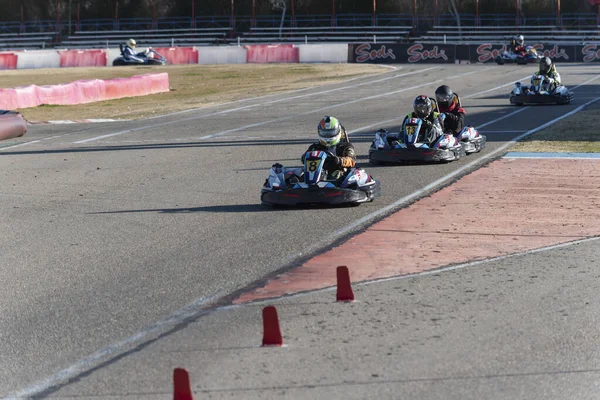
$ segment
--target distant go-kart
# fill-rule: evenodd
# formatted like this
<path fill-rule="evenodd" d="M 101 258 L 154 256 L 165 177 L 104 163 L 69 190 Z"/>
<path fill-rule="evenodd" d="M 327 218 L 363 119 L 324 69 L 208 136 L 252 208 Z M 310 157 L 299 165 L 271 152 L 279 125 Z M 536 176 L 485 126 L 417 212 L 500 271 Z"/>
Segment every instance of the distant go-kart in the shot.
<path fill-rule="evenodd" d="M 542 57 L 533 46 L 527 46 L 524 54 L 519 53 L 515 53 L 511 51 L 505 51 L 501 54 L 497 56 L 495 60 L 497 64 L 502 65 L 506 63 L 515 63 L 521 65 L 538 61 Z"/>
<path fill-rule="evenodd" d="M 526 104 L 531 104 L 535 105 L 544 104 L 552 104 L 565 105 L 570 103 L 573 99 L 573 94 L 564 85 L 559 85 L 554 88 L 551 88 L 551 83 L 548 78 L 542 75 L 534 75 L 532 79 L 532 86 L 523 85 L 519 82 L 515 83 L 510 99 L 510 103 L 520 106 Z"/>
<path fill-rule="evenodd" d="M 327 158 L 333 155 L 325 151 L 310 151 L 305 153 L 303 168 L 287 168 L 280 164 L 273 165 L 261 191 L 261 203 L 265 205 L 278 206 L 325 205 L 358 205 L 365 202 L 369 202 L 380 195 L 380 182 L 375 180 L 362 168 L 349 168 L 339 177 L 333 178 L 329 176 L 324 167 Z"/>
<path fill-rule="evenodd" d="M 124 56 L 123 47 L 122 43 L 120 46 L 121 55 L 114 60 L 112 66 L 126 66 L 133 65 L 131 66 L 150 65 L 167 65 L 168 63 L 167 59 L 163 56 L 150 47 L 143 52 L 136 54 L 136 58 L 137 57 L 143 60 L 143 63 L 128 58 Z"/>

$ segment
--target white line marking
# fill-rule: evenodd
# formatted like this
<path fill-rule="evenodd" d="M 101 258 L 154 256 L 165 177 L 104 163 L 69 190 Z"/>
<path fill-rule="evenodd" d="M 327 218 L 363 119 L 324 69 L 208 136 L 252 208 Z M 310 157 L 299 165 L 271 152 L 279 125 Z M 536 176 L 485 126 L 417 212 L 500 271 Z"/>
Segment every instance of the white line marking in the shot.
<path fill-rule="evenodd" d="M 59 383 L 67 380 L 92 368 L 101 364 L 106 357 L 115 355 L 136 347 L 141 342 L 151 336 L 157 336 L 167 331 L 187 319 L 195 316 L 201 311 L 203 306 L 223 295 L 217 291 L 214 295 L 198 299 L 162 320 L 158 321 L 141 331 L 127 338 L 103 348 L 72 365 L 41 381 L 23 390 L 2 398 L 5 399 L 16 399 L 29 398 L 46 390 Z"/>
<path fill-rule="evenodd" d="M 434 270 L 420 272 L 415 274 L 398 276 L 394 277 L 380 279 L 359 283 L 356 285 L 367 285 L 386 282 L 399 280 L 414 277 L 432 275 L 438 273 L 452 271 L 469 267 L 507 259 L 521 256 L 534 254 L 568 247 L 574 245 L 597 241 L 600 240 L 599 236 L 592 237 L 583 239 L 536 249 L 522 252 L 500 256 L 483 260 L 474 261 L 447 267 Z"/>
<path fill-rule="evenodd" d="M 424 70 L 415 71 L 370 81 L 348 86 L 317 92 L 268 101 L 263 103 L 252 104 L 236 108 L 219 111 L 183 119 L 171 121 L 129 129 L 113 133 L 79 141 L 73 142 L 75 144 L 80 144 L 120 135 L 137 131 L 189 121 L 210 117 L 210 116 L 221 115 L 244 110 L 292 100 L 340 91 L 373 84 L 420 73 L 429 70 L 436 69 L 436 67 L 431 67 Z"/>
<path fill-rule="evenodd" d="M 462 97 L 466 99 L 468 98 L 472 98 L 477 96 L 483 94 L 495 91 L 508 86 L 514 85 L 515 82 L 519 82 L 524 80 L 530 78 L 530 75 L 527 76 L 516 80 L 514 80 L 508 83 L 500 85 L 496 87 L 490 89 Z"/>
<path fill-rule="evenodd" d="M 520 133 L 527 132 L 524 130 L 485 130 L 481 131 L 478 132 L 482 133 L 492 134 L 509 133 Z"/>
<path fill-rule="evenodd" d="M 548 160 L 552 160 L 556 161 L 563 160 L 577 160 L 600 161 L 600 155 L 596 157 L 585 157 L 571 156 L 567 157 L 553 156 L 511 156 L 506 156 L 502 158 L 509 159 L 527 159 Z"/>

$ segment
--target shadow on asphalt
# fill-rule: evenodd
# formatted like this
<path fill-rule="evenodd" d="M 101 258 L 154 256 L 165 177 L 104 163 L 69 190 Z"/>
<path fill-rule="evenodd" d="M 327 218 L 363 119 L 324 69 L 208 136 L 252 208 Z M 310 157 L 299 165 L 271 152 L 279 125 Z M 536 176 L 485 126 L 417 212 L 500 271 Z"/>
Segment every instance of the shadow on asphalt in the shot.
<path fill-rule="evenodd" d="M 138 213 L 163 213 L 168 214 L 191 213 L 203 212 L 216 213 L 251 213 L 256 212 L 293 211 L 326 209 L 345 208 L 351 208 L 356 206 L 346 204 L 338 205 L 311 205 L 289 206 L 275 206 L 263 205 L 259 203 L 254 204 L 222 205 L 197 207 L 177 208 L 138 209 L 109 211 L 93 212 L 87 213 L 87 215 L 117 214 Z"/>

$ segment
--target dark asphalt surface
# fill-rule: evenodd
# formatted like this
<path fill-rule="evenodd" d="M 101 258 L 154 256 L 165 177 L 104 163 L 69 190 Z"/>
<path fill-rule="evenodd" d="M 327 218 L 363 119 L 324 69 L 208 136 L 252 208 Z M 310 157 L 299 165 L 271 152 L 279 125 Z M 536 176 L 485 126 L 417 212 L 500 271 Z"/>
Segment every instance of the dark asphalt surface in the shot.
<path fill-rule="evenodd" d="M 0 395 L 15 393 L 76 364 L 81 372 L 94 365 L 88 355 L 131 336 L 191 304 L 198 310 L 206 302 L 225 297 L 331 244 L 331 240 L 351 233 L 347 227 L 504 145 L 508 140 L 557 117 L 598 96 L 598 67 L 587 65 L 561 66 L 561 73 L 568 87 L 577 87 L 574 105 L 558 107 L 515 108 L 508 105 L 509 84 L 534 72 L 534 67 L 481 65 L 407 66 L 381 75 L 289 94 L 258 99 L 144 121 L 86 125 L 33 125 L 20 146 L 0 148 L 0 202 L 5 212 L 0 222 L 2 261 L 0 268 Z M 336 115 L 350 131 L 364 130 L 351 135 L 363 165 L 382 183 L 382 198 L 356 208 L 273 211 L 259 205 L 259 189 L 273 162 L 298 165 L 299 157 L 315 137 L 316 124 L 324 114 Z M 371 167 L 366 162 L 367 150 L 375 129 L 397 127 L 419 93 L 431 94 L 442 82 L 450 84 L 461 96 L 470 122 L 489 137 L 486 151 L 446 165 L 391 167 Z M 221 331 L 246 329 L 242 319 Z M 96 361 L 111 357 L 103 352 Z"/>

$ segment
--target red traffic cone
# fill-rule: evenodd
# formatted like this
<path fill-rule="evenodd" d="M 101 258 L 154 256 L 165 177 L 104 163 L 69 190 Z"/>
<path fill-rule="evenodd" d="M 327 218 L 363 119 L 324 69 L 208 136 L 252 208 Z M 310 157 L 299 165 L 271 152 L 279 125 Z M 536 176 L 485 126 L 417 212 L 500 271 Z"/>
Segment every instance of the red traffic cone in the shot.
<path fill-rule="evenodd" d="M 173 373 L 174 389 L 174 393 L 173 400 L 193 400 L 190 384 L 189 375 L 185 369 L 181 368 L 176 368 Z"/>
<path fill-rule="evenodd" d="M 281 332 L 276 308 L 273 306 L 268 306 L 263 309 L 263 335 L 262 346 L 283 346 L 283 341 Z"/>
<path fill-rule="evenodd" d="M 349 271 L 347 266 L 338 266 L 337 269 L 337 289 L 336 300 L 339 301 L 350 302 L 355 300 L 353 290 L 351 285 Z"/>

